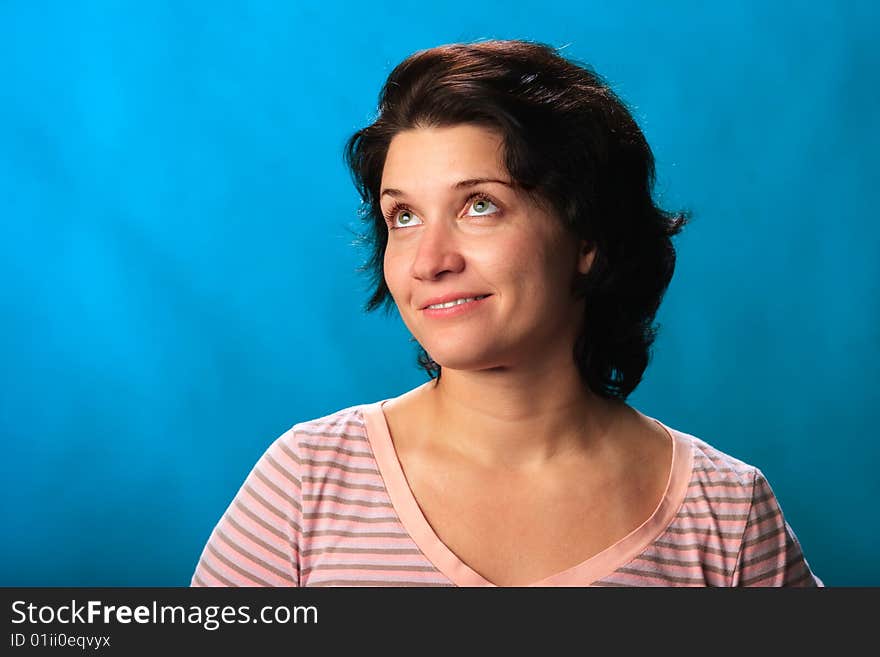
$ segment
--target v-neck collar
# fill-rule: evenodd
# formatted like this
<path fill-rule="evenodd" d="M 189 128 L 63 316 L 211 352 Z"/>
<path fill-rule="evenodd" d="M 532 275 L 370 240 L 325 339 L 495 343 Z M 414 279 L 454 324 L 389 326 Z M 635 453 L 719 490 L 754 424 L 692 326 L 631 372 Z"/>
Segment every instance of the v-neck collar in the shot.
<path fill-rule="evenodd" d="M 477 587 L 491 587 L 496 586 L 465 563 L 442 542 L 424 516 L 407 481 L 396 452 L 382 407 L 386 400 L 364 405 L 361 409 L 365 422 L 367 436 L 392 503 L 404 527 L 424 555 L 450 580 L 458 586 Z M 556 586 L 586 586 L 610 574 L 636 557 L 665 530 L 675 516 L 685 497 L 693 465 L 692 443 L 685 434 L 672 429 L 653 418 L 649 418 L 663 428 L 672 441 L 672 464 L 663 496 L 649 518 L 622 539 L 586 560 L 567 569 L 528 585 L 533 587 Z"/>

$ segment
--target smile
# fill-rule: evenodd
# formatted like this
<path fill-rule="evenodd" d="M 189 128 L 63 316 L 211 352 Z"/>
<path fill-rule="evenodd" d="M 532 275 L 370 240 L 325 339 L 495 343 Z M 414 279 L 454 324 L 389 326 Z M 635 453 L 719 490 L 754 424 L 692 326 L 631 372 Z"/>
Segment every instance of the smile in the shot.
<path fill-rule="evenodd" d="M 481 296 L 462 298 L 448 302 L 430 305 L 421 310 L 425 317 L 438 320 L 445 319 L 451 319 L 466 315 L 476 313 L 488 303 L 487 299 L 493 295 L 479 295 Z"/>
<path fill-rule="evenodd" d="M 482 295 L 482 296 L 467 298 L 458 299 L 450 302 L 432 305 L 425 307 L 428 309 L 433 309 L 450 308 L 455 306 L 485 298 L 490 295 Z"/>

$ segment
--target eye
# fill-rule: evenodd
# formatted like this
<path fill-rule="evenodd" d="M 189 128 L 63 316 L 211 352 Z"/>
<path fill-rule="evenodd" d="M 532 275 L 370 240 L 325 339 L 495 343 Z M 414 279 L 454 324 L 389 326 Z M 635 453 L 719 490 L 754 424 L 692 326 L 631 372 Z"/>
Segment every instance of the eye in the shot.
<path fill-rule="evenodd" d="M 493 201 L 487 197 L 482 195 L 476 195 L 469 199 L 469 209 L 475 210 L 477 214 L 468 213 L 468 216 L 482 216 L 496 213 L 499 209 Z M 493 207 L 495 211 L 490 211 Z"/>
<path fill-rule="evenodd" d="M 413 213 L 408 210 L 405 210 L 397 215 L 398 220 L 401 225 L 409 225 L 416 217 Z"/>
<path fill-rule="evenodd" d="M 390 229 L 395 229 L 405 227 L 411 225 L 418 225 L 413 223 L 418 217 L 409 208 L 402 204 L 395 204 L 385 216 Z"/>
<path fill-rule="evenodd" d="M 385 214 L 385 218 L 390 230 L 392 230 L 420 224 L 421 220 L 409 207 L 401 203 L 397 203 Z M 498 205 L 489 197 L 481 193 L 470 195 L 468 202 L 469 211 L 466 216 L 474 217 L 494 215 L 501 211 Z M 473 210 L 476 212 L 469 212 Z"/>

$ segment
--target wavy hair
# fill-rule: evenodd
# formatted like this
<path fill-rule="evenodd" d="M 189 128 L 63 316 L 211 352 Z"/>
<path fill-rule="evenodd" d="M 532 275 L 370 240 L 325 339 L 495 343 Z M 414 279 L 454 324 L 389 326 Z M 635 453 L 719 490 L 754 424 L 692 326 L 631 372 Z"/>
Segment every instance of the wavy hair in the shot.
<path fill-rule="evenodd" d="M 513 182 L 533 199 L 549 207 L 576 240 L 586 240 L 597 249 L 590 271 L 575 280 L 573 294 L 586 299 L 584 322 L 572 353 L 582 380 L 596 395 L 625 400 L 641 381 L 659 328 L 652 323 L 675 269 L 675 251 L 670 239 L 688 222 L 688 212 L 666 212 L 653 202 L 654 159 L 649 145 L 630 112 L 605 81 L 588 66 L 565 58 L 547 44 L 517 40 L 493 40 L 462 44 L 451 44 L 415 52 L 395 67 L 380 90 L 377 119 L 347 139 L 343 157 L 362 200 L 359 216 L 367 227 L 357 241 L 369 249 L 369 259 L 357 270 L 370 276 L 372 293 L 364 308 L 367 313 L 384 306 L 386 314 L 394 304 L 382 271 L 388 231 L 379 203 L 381 177 L 390 142 L 397 133 L 416 128 L 474 124 L 493 129 L 503 136 L 505 166 Z M 417 361 L 430 378 L 440 380 L 441 368 L 421 346 Z"/>

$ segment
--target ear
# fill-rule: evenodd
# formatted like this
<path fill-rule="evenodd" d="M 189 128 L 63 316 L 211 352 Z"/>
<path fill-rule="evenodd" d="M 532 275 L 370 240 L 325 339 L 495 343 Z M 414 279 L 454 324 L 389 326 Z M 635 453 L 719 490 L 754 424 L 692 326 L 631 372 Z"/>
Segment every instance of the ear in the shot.
<path fill-rule="evenodd" d="M 578 261 L 577 265 L 579 273 L 586 274 L 590 271 L 595 257 L 596 249 L 596 245 L 586 240 L 582 240 L 580 244 L 578 255 Z"/>

